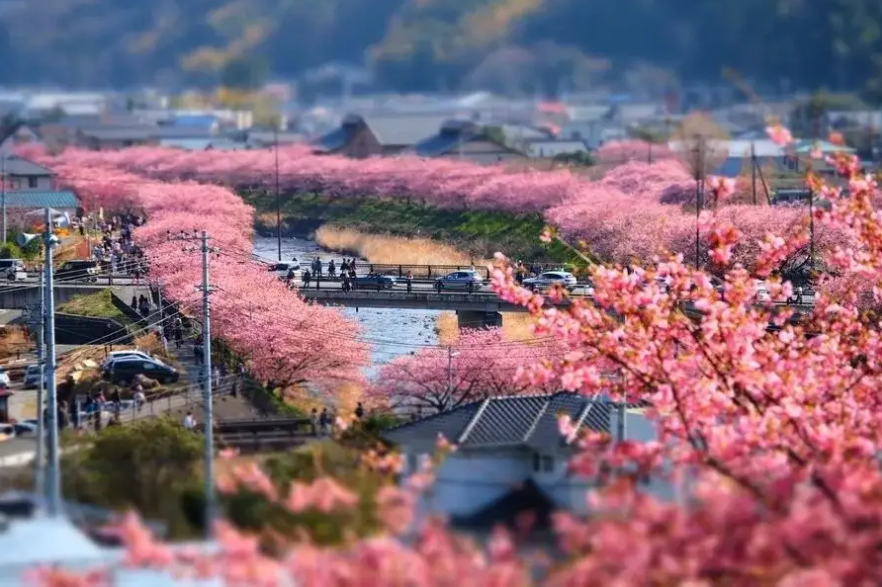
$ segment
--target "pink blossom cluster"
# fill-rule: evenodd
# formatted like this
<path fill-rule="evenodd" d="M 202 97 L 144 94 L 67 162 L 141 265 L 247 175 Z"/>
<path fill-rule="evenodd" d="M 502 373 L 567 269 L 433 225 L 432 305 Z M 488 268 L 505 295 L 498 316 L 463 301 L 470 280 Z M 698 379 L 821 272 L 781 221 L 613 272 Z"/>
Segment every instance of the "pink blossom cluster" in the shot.
<path fill-rule="evenodd" d="M 564 354 L 564 346 L 552 338 L 527 341 L 510 341 L 505 339 L 501 329 L 464 329 L 457 341 L 448 348 L 428 348 L 411 355 L 396 358 L 381 368 L 375 381 L 366 391 L 366 396 L 379 403 L 414 412 L 429 414 L 453 409 L 467 403 L 495 396 L 505 396 L 529 393 L 553 393 L 557 382 L 549 379 L 539 379 L 525 375 L 525 369 L 544 362 L 550 362 Z"/>
<path fill-rule="evenodd" d="M 215 251 L 210 259 L 212 334 L 224 342 L 244 360 L 249 372 L 262 381 L 287 385 L 308 382 L 328 392 L 342 381 L 361 381 L 360 369 L 369 362 L 368 346 L 359 340 L 357 323 L 344 317 L 338 310 L 305 303 L 262 264 L 252 260 L 253 209 L 225 187 L 188 182 L 165 182 L 125 172 L 76 151 L 67 151 L 62 157 L 38 159 L 58 173 L 60 182 L 75 189 L 88 210 L 103 210 L 108 214 L 123 211 L 143 213 L 149 221 L 135 231 L 134 239 L 144 248 L 150 263 L 150 279 L 160 284 L 166 297 L 178 303 L 184 312 L 197 318 L 201 316 L 201 293 L 196 287 L 202 283 L 200 243 L 196 239 L 204 229 L 210 236 L 209 246 Z"/>

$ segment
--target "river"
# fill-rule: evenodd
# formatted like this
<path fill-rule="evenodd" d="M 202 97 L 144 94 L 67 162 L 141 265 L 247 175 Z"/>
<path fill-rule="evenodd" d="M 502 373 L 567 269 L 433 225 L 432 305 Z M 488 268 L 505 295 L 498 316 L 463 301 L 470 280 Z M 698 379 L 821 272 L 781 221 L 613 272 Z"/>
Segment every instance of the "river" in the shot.
<path fill-rule="evenodd" d="M 440 312 L 427 310 L 367 309 L 342 308 L 343 312 L 359 321 L 364 327 L 362 338 L 371 345 L 372 365 L 365 371 L 368 376 L 374 376 L 378 368 L 396 357 L 418 351 L 421 348 L 437 344 L 438 338 L 435 329 L 436 321 Z M 321 248 L 313 241 L 295 238 L 283 238 L 282 243 L 282 261 L 288 261 L 295 256 L 304 268 L 317 256 L 326 263 L 332 259 L 339 265 L 344 255 L 327 251 Z M 257 236 L 254 241 L 254 253 L 267 261 L 277 261 L 278 244 L 276 239 Z"/>

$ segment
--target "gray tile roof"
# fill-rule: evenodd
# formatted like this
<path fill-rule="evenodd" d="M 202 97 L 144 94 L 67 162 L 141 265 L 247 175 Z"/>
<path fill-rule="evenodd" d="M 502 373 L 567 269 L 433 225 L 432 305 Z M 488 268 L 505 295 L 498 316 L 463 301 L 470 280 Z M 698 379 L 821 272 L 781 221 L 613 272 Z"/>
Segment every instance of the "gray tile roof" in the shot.
<path fill-rule="evenodd" d="M 433 441 L 440 433 L 450 442 L 464 448 L 482 448 L 500 446 L 521 446 L 537 449 L 561 446 L 562 441 L 557 422 L 560 415 L 567 414 L 584 429 L 589 429 L 600 432 L 610 432 L 612 405 L 607 399 L 594 398 L 571 392 L 559 392 L 551 395 L 530 395 L 492 398 L 468 404 L 454 410 L 400 426 L 387 431 L 384 435 L 392 443 L 423 442 Z"/>
<path fill-rule="evenodd" d="M 412 146 L 429 137 L 436 134 L 449 117 L 448 115 L 405 115 L 377 116 L 362 116 L 365 123 L 382 146 Z"/>
<path fill-rule="evenodd" d="M 0 155 L 3 159 L 0 163 L 5 170 L 5 174 L 9 176 L 52 176 L 52 171 L 47 168 L 43 167 L 23 158 L 13 155 Z"/>
<path fill-rule="evenodd" d="M 7 208 L 42 208 L 69 209 L 79 207 L 79 201 L 76 195 L 70 191 L 14 191 L 5 194 Z"/>

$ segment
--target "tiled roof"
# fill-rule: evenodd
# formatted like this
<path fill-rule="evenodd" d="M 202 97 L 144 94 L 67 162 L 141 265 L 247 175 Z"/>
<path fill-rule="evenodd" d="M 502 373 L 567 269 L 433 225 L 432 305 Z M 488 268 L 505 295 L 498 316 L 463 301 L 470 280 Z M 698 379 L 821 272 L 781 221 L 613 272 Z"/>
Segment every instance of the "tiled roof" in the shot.
<path fill-rule="evenodd" d="M 442 126 L 448 119 L 449 115 L 403 115 L 371 116 L 363 116 L 362 119 L 382 146 L 412 146 L 437 133 Z"/>
<path fill-rule="evenodd" d="M 5 194 L 7 208 L 44 208 L 48 207 L 57 209 L 74 208 L 79 207 L 79 200 L 73 192 L 69 191 L 14 191 Z"/>
<path fill-rule="evenodd" d="M 11 176 L 47 176 L 52 175 L 52 171 L 46 168 L 36 164 L 26 159 L 13 155 L 0 156 L 4 159 L 0 164 L 5 170 L 5 174 Z"/>
<path fill-rule="evenodd" d="M 567 414 L 583 428 L 601 432 L 610 432 L 612 404 L 604 398 L 593 398 L 570 392 L 560 392 L 553 394 L 490 398 L 479 402 L 470 403 L 453 410 L 388 430 L 384 435 L 390 441 L 396 443 L 419 441 L 432 442 L 441 433 L 448 441 L 462 447 L 523 446 L 537 449 L 558 447 L 562 441 L 557 422 L 559 415 Z"/>
<path fill-rule="evenodd" d="M 333 152 L 343 147 L 346 143 L 348 139 L 348 134 L 346 130 L 342 128 L 338 128 L 322 136 L 312 144 L 319 150 L 325 152 Z"/>

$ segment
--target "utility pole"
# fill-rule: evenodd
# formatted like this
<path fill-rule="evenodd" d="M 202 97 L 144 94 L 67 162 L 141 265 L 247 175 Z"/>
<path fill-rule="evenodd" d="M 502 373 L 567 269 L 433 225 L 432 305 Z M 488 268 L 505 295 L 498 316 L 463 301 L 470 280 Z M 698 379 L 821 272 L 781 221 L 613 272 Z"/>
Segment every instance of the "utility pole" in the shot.
<path fill-rule="evenodd" d="M 701 136 L 696 136 L 696 147 L 695 151 L 696 157 L 695 164 L 696 194 L 696 214 L 695 237 L 695 266 L 697 270 L 700 265 L 700 216 L 703 204 L 702 191 L 703 193 L 703 162 L 704 164 L 703 156 L 704 138 Z"/>
<path fill-rule="evenodd" d="M 42 499 L 46 498 L 45 466 L 44 462 L 46 436 L 45 431 L 44 392 L 45 376 L 44 353 L 44 339 L 46 332 L 46 289 L 44 285 L 44 272 L 42 266 L 39 273 L 40 309 L 39 323 L 37 333 L 37 350 L 38 375 L 39 379 L 37 393 L 37 439 L 35 461 L 35 493 Z"/>
<path fill-rule="evenodd" d="M 278 261 L 282 262 L 281 239 L 281 230 L 282 232 L 281 223 L 280 196 L 279 165 L 279 140 L 278 136 L 279 126 L 278 120 L 274 126 L 274 143 L 275 165 L 275 186 L 276 196 L 277 218 L 277 237 Z"/>
<path fill-rule="evenodd" d="M 6 192 L 6 172 L 7 154 L 0 152 L 0 187 L 0 205 L 2 208 L 2 219 L 3 241 L 4 245 L 7 241 L 7 215 Z"/>
<path fill-rule="evenodd" d="M 206 508 L 205 515 L 207 537 L 211 537 L 213 533 L 213 524 L 216 518 L 216 495 L 214 473 L 213 403 L 212 392 L 210 307 L 209 256 L 211 250 L 208 245 L 208 234 L 202 230 L 201 241 L 202 263 L 203 325 L 203 383 L 205 420 L 204 425 L 205 489 Z"/>
<path fill-rule="evenodd" d="M 62 514 L 59 442 L 58 409 L 56 379 L 56 363 L 53 279 L 53 255 L 52 250 L 57 240 L 52 231 L 52 212 L 51 208 L 45 208 L 45 232 L 44 236 L 45 256 L 45 287 L 46 291 L 45 302 L 46 345 L 47 365 L 46 375 L 47 383 L 48 439 L 49 449 L 47 473 L 49 514 L 54 517 Z"/>
<path fill-rule="evenodd" d="M 617 404 L 617 426 L 616 437 L 618 442 L 622 442 L 625 440 L 626 426 L 626 421 L 625 423 L 627 405 L 624 400 Z"/>
<path fill-rule="evenodd" d="M 755 144 L 752 141 L 751 146 L 751 156 L 750 154 L 751 165 L 752 191 L 753 205 L 756 206 L 758 202 L 757 201 L 757 190 L 756 188 L 757 172 Z"/>
<path fill-rule="evenodd" d="M 814 193 L 813 189 L 809 188 L 809 201 L 810 227 L 810 257 L 809 261 L 810 267 L 810 281 L 814 274 L 815 244 L 815 237 L 813 212 L 814 204 Z"/>

